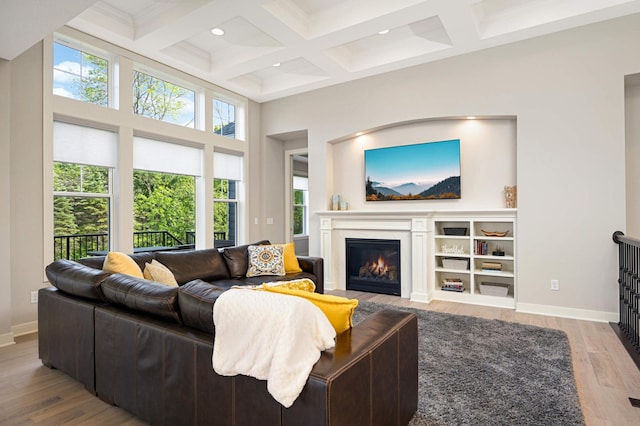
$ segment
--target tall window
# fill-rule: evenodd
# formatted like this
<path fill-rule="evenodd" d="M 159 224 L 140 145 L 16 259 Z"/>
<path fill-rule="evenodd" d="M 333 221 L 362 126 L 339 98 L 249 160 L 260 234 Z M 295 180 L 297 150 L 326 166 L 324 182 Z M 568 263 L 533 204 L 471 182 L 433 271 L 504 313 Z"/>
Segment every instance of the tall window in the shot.
<path fill-rule="evenodd" d="M 236 119 L 235 117 L 236 109 L 235 105 L 222 101 L 218 99 L 214 99 L 213 104 L 214 121 L 213 126 L 214 133 L 232 138 L 236 138 Z"/>
<path fill-rule="evenodd" d="M 201 176 L 202 151 L 196 148 L 138 137 L 134 137 L 134 248 L 163 247 L 175 247 L 192 243 L 195 230 L 196 194 L 196 177 Z"/>
<path fill-rule="evenodd" d="M 108 251 L 109 247 L 111 184 L 111 171 L 115 164 L 115 145 L 116 135 L 112 132 L 54 121 L 54 174 L 53 178 L 54 202 L 54 259 L 78 259 L 94 252 Z"/>
<path fill-rule="evenodd" d="M 195 124 L 195 92 L 180 86 L 135 70 L 133 76 L 133 110 L 135 114 L 187 127 L 194 128 Z"/>
<path fill-rule="evenodd" d="M 293 179 L 293 223 L 294 235 L 308 235 L 308 177 L 294 176 Z"/>
<path fill-rule="evenodd" d="M 107 107 L 109 103 L 108 89 L 109 71 L 109 62 L 104 58 L 57 43 L 53 44 L 53 94 L 79 100 Z"/>
<path fill-rule="evenodd" d="M 223 247 L 236 245 L 237 237 L 237 182 L 233 180 L 223 179 L 214 179 L 214 243 L 216 247 Z"/>
<path fill-rule="evenodd" d="M 238 224 L 238 193 L 242 178 L 242 157 L 224 153 L 214 152 L 214 243 L 216 247 L 232 246 L 237 244 Z"/>

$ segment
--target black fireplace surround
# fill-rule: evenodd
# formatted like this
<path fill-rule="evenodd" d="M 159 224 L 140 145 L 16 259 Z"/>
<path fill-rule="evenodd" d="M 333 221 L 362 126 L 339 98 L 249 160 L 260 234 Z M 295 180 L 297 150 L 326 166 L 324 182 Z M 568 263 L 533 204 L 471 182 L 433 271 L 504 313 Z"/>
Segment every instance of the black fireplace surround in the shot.
<path fill-rule="evenodd" d="M 346 289 L 401 296 L 400 275 L 400 240 L 346 238 Z"/>

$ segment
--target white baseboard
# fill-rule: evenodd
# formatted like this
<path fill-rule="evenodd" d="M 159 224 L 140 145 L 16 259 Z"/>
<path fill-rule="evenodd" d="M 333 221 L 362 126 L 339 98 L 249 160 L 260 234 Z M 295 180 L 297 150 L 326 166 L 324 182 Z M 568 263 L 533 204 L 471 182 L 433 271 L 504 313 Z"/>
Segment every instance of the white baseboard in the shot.
<path fill-rule="evenodd" d="M 608 312 L 562 307 L 556 306 L 525 303 L 516 303 L 516 310 L 517 312 L 559 317 L 600 322 L 618 322 L 620 316 L 615 312 Z"/>
<path fill-rule="evenodd" d="M 38 321 L 33 321 L 31 322 L 25 323 L 13 326 L 12 327 L 12 333 L 14 337 L 35 333 L 38 331 Z"/>
<path fill-rule="evenodd" d="M 0 347 L 3 347 L 15 344 L 14 338 L 14 334 L 12 333 L 8 333 L 0 335 Z"/>

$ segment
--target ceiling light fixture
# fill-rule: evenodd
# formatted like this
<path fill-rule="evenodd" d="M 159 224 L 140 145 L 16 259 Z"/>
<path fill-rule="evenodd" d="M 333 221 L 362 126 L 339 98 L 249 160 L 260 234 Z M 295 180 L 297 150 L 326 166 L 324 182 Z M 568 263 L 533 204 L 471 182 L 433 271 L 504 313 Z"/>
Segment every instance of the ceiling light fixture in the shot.
<path fill-rule="evenodd" d="M 389 29 L 385 29 L 380 31 L 377 33 L 380 35 L 385 35 L 389 33 L 390 31 Z"/>
<path fill-rule="evenodd" d="M 220 28 L 214 28 L 210 30 L 212 34 L 217 36 L 221 36 L 225 34 L 224 30 Z"/>
<path fill-rule="evenodd" d="M 475 120 L 476 118 L 476 116 L 467 116 L 466 119 L 471 120 Z"/>
<path fill-rule="evenodd" d="M 275 63 L 271 65 L 274 67 L 278 67 L 281 66 L 281 63 L 277 62 L 279 63 Z"/>

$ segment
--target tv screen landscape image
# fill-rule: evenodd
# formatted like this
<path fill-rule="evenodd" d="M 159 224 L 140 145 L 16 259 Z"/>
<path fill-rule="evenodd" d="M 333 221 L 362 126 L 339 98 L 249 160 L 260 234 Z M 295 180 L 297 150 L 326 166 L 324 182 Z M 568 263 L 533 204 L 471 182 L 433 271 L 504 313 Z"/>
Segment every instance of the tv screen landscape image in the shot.
<path fill-rule="evenodd" d="M 434 200 L 439 199 L 461 199 L 460 172 L 460 140 L 443 141 L 364 150 L 366 197 L 366 201 Z"/>

